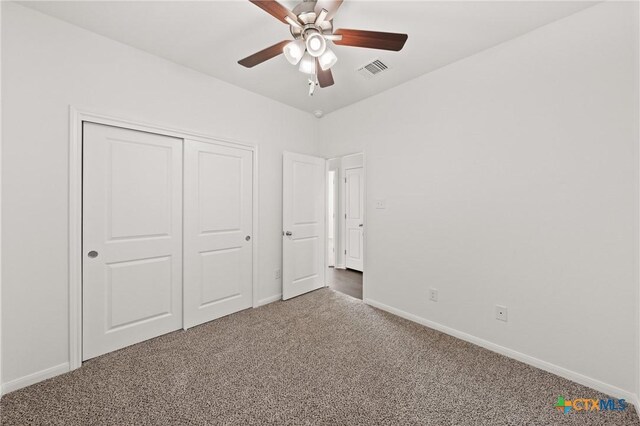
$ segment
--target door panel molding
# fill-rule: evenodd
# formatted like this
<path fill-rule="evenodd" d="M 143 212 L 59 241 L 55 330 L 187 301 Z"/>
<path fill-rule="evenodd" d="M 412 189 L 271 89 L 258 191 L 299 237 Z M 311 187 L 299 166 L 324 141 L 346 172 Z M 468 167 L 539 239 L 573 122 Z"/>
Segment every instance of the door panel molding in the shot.
<path fill-rule="evenodd" d="M 69 106 L 69 221 L 68 225 L 69 251 L 69 371 L 79 368 L 82 363 L 82 209 L 82 196 L 83 122 L 89 122 L 183 139 L 247 150 L 252 153 L 253 173 L 252 186 L 253 190 L 252 201 L 253 208 L 252 217 L 252 238 L 253 242 L 252 259 L 252 307 L 259 307 L 258 290 L 259 286 L 258 267 L 259 233 L 259 192 L 258 179 L 259 173 L 258 148 L 255 144 L 176 128 L 159 123 L 147 123 L 120 117 L 118 113 L 112 114 L 100 113 Z M 162 238 L 161 236 L 143 238 Z"/>

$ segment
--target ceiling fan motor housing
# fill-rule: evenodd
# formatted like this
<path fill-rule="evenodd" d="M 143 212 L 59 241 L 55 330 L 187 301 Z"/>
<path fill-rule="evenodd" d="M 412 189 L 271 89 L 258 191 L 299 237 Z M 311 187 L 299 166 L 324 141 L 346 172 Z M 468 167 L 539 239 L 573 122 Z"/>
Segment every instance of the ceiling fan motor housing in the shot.
<path fill-rule="evenodd" d="M 292 11 L 298 18 L 301 24 L 302 28 L 300 28 L 290 25 L 290 32 L 296 40 L 300 38 L 305 39 L 307 34 L 318 32 L 321 34 L 333 34 L 333 20 L 325 20 L 318 25 L 315 24 L 317 14 L 315 10 L 316 0 L 305 0 L 296 6 Z"/>

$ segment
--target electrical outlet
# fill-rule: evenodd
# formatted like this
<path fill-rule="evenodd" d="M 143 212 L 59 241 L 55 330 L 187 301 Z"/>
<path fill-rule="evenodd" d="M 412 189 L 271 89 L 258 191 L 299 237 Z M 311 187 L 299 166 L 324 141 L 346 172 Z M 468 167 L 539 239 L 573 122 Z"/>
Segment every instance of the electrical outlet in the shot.
<path fill-rule="evenodd" d="M 502 321 L 507 322 L 507 310 L 506 306 L 496 305 L 496 319 Z"/>
<path fill-rule="evenodd" d="M 386 201 L 384 200 L 376 200 L 375 203 L 375 208 L 378 209 L 386 209 Z"/>
<path fill-rule="evenodd" d="M 276 269 L 274 273 L 274 279 L 281 279 L 281 269 Z"/>
<path fill-rule="evenodd" d="M 437 302 L 438 300 L 438 290 L 433 288 L 429 290 L 429 299 L 434 302 Z"/>

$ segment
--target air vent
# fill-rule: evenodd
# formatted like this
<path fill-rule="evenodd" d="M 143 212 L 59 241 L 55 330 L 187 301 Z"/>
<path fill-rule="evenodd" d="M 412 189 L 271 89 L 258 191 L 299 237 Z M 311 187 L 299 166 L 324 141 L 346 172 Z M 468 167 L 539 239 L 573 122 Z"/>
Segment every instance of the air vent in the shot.
<path fill-rule="evenodd" d="M 389 69 L 389 66 L 384 63 L 378 59 L 377 59 L 361 67 L 357 71 L 358 73 L 368 79 L 378 75 L 383 72 Z"/>

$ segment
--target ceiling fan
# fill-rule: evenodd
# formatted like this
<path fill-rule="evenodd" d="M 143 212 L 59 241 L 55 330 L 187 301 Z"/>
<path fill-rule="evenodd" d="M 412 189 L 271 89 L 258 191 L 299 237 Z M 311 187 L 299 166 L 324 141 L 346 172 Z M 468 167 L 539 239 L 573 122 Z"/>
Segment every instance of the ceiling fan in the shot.
<path fill-rule="evenodd" d="M 298 65 L 300 71 L 309 75 L 309 95 L 312 96 L 317 85 L 323 88 L 334 84 L 331 68 L 337 61 L 337 56 L 328 46 L 331 42 L 337 45 L 359 47 L 397 51 L 402 49 L 409 35 L 405 34 L 348 29 L 341 29 L 333 30 L 333 18 L 344 0 L 304 0 L 291 11 L 274 0 L 249 0 L 249 1 L 289 26 L 294 40 L 284 40 L 237 62 L 241 65 L 250 68 L 283 53 L 288 61 L 293 65 Z"/>

